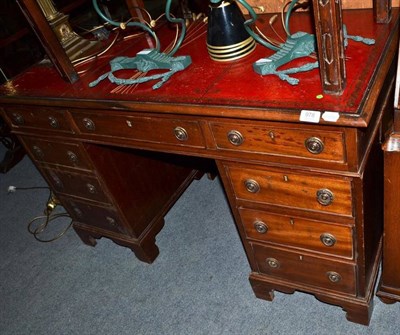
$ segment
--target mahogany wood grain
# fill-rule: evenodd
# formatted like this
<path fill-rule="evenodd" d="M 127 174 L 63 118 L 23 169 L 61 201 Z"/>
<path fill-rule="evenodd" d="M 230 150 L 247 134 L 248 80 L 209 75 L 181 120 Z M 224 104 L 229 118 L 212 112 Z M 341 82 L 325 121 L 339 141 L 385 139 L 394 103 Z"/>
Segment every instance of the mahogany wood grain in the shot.
<path fill-rule="evenodd" d="M 291 170 L 264 168 L 253 166 L 227 165 L 229 174 L 233 187 L 236 198 L 239 200 L 273 204 L 277 206 L 289 207 L 327 213 L 331 213 L 351 217 L 353 216 L 352 199 L 352 180 L 349 178 L 336 178 L 324 175 L 319 175 L 315 173 L 308 174 L 304 172 L 298 173 Z M 332 195 L 332 201 L 326 204 L 319 203 L 317 197 L 318 191 L 329 190 Z M 247 188 L 247 183 L 253 183 L 258 184 L 259 190 L 254 191 Z"/>
<path fill-rule="evenodd" d="M 256 210 L 244 208 L 239 208 L 240 215 L 248 238 L 255 241 L 264 242 L 275 245 L 289 245 L 297 250 L 305 250 L 310 249 L 321 254 L 334 255 L 348 259 L 352 259 L 354 255 L 353 236 L 354 224 L 345 225 L 334 222 L 310 220 L 299 217 L 279 215 L 273 214 L 266 211 Z M 324 236 L 332 239 L 330 240 L 323 240 Z M 260 229 L 260 225 L 266 230 Z M 326 243 L 330 241 L 333 244 Z"/>
<path fill-rule="evenodd" d="M 239 124 L 223 122 L 210 122 L 210 126 L 214 136 L 217 150 L 239 150 L 245 152 L 251 152 L 263 154 L 273 154 L 278 152 L 287 156 L 298 156 L 310 159 L 315 158 L 319 160 L 334 161 L 341 163 L 345 163 L 345 150 L 346 146 L 345 131 L 336 130 L 336 128 L 331 131 L 325 129 L 323 136 L 317 135 L 313 129 L 308 130 L 300 129 L 283 124 L 260 122 L 256 122 L 248 123 L 244 121 Z M 311 141 L 314 139 L 319 139 L 325 148 L 319 153 L 313 153 L 308 150 L 305 144 L 307 140 Z M 243 142 L 232 144 L 229 139 L 229 134 L 241 136 Z"/>
<path fill-rule="evenodd" d="M 30 137 L 20 136 L 20 138 L 32 158 L 39 164 L 44 164 L 57 165 L 62 167 L 71 168 L 87 171 L 91 171 L 93 168 L 92 164 L 86 156 L 86 154 L 82 144 L 74 142 L 58 142 L 47 139 L 42 139 L 35 137 Z"/>
<path fill-rule="evenodd" d="M 351 262 L 336 262 L 331 257 L 328 259 L 319 258 L 314 255 L 310 255 L 305 252 L 295 252 L 283 249 L 277 247 L 273 248 L 255 243 L 252 243 L 253 249 L 256 256 L 256 260 L 260 273 L 268 274 L 270 279 L 277 278 L 285 280 L 289 279 L 294 283 L 310 285 L 319 288 L 325 288 L 333 291 L 344 292 L 354 296 L 356 293 L 356 284 L 354 280 L 355 272 L 355 264 Z"/>
<path fill-rule="evenodd" d="M 104 147 L 87 144 L 86 149 L 104 185 L 113 196 L 116 207 L 120 209 L 134 236 L 140 237 L 154 217 L 163 217 L 170 208 L 194 178 L 197 172 L 183 157 L 159 154 L 151 154 L 143 152 L 112 147 Z M 127 173 L 117 173 L 123 170 Z"/>
<path fill-rule="evenodd" d="M 377 293 L 378 296 L 383 302 L 391 304 L 391 303 L 400 302 L 400 251 L 399 244 L 400 228 L 399 224 L 400 220 L 400 213 L 399 208 L 400 198 L 399 194 L 400 182 L 399 168 L 400 164 L 400 137 L 398 133 L 391 133 L 383 147 L 384 151 L 384 232 L 383 260 L 382 267 L 382 273 Z"/>

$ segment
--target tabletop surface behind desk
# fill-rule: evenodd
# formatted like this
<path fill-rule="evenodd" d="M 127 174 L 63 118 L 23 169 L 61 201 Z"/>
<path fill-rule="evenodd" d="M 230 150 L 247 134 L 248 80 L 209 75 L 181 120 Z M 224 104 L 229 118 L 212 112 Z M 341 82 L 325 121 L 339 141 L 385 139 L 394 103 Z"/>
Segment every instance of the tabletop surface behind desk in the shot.
<path fill-rule="evenodd" d="M 85 71 L 78 82 L 74 84 L 64 82 L 53 67 L 38 65 L 3 86 L 0 91 L 1 101 L 22 97 L 31 103 L 40 103 L 41 98 L 46 99 L 46 103 L 56 100 L 67 103 L 74 101 L 86 102 L 103 101 L 107 108 L 130 108 L 129 104 L 146 103 L 150 112 L 154 109 L 150 106 L 174 106 L 174 113 L 181 110 L 177 107 L 191 105 L 196 111 L 196 106 L 214 106 L 216 115 L 223 115 L 225 107 L 236 109 L 263 110 L 263 118 L 269 119 L 269 111 L 279 110 L 287 113 L 298 112 L 302 109 L 339 112 L 345 114 L 359 114 L 371 84 L 371 80 L 377 73 L 376 69 L 384 60 L 382 54 L 388 46 L 388 39 L 397 29 L 393 29 L 398 21 L 398 10 L 394 9 L 393 18 L 389 24 L 375 24 L 372 9 L 344 10 L 344 20 L 349 35 L 358 35 L 376 40 L 375 45 L 370 46 L 349 40 L 346 55 L 347 86 L 343 94 L 339 96 L 321 95 L 322 91 L 318 69 L 293 75 L 301 81 L 298 85 L 293 86 L 273 75 L 263 77 L 253 72 L 252 65 L 258 59 L 272 55 L 273 51 L 257 45 L 255 52 L 243 59 L 228 63 L 213 62 L 207 54 L 206 41 L 206 25 L 200 22 L 189 30 L 182 47 L 176 55 L 191 55 L 192 63 L 186 70 L 177 73 L 158 90 L 153 90 L 154 81 L 134 86 L 119 87 L 105 79 L 93 88 L 89 88 L 88 84 L 110 70 L 109 61 L 118 56 L 134 57 L 138 51 L 149 47 L 143 39 L 131 39 L 118 44 L 97 60 L 78 67 L 77 71 Z M 312 25 L 310 15 L 306 13 L 295 13 L 290 22 L 292 32 L 303 31 L 312 32 Z M 175 30 L 164 26 L 159 33 L 163 49 L 174 38 Z M 272 37 L 277 38 L 268 25 L 268 17 L 260 17 L 260 26 L 262 31 Z M 291 62 L 287 67 L 292 67 L 316 61 L 309 57 Z M 129 78 L 136 70 L 131 71 L 121 71 L 116 75 Z M 163 108 L 155 108 L 156 111 L 167 111 Z M 281 28 L 280 35 L 284 36 Z"/>

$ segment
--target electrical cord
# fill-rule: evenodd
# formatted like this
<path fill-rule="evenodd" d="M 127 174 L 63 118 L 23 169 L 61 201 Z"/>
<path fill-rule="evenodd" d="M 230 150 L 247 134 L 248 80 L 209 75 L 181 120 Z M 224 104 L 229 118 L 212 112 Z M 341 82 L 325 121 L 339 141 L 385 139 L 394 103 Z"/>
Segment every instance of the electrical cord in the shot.
<path fill-rule="evenodd" d="M 64 213 L 60 213 L 51 215 L 49 214 L 38 216 L 34 218 L 30 221 L 28 225 L 28 229 L 29 233 L 31 233 L 37 241 L 45 243 L 52 242 L 57 240 L 63 236 L 69 229 L 72 225 L 72 219 L 71 221 L 60 233 L 52 238 L 48 239 L 43 239 L 39 237 L 39 234 L 43 233 L 48 226 L 50 222 L 61 217 L 71 217 L 66 212 Z M 36 221 L 44 219 L 44 222 L 40 224 L 34 229 L 31 228 Z"/>
<path fill-rule="evenodd" d="M 73 222 L 72 219 L 68 225 L 56 235 L 52 238 L 46 239 L 41 238 L 39 235 L 45 232 L 51 222 L 62 217 L 70 217 L 68 213 L 66 212 L 52 214 L 55 208 L 60 204 L 58 200 L 53 193 L 48 187 L 22 187 L 8 186 L 8 193 L 14 193 L 18 190 L 26 190 L 43 189 L 47 189 L 50 191 L 49 196 L 46 202 L 46 207 L 44 211 L 44 215 L 37 216 L 32 219 L 28 224 L 27 229 L 29 233 L 33 235 L 36 240 L 40 242 L 46 243 L 55 241 L 64 236 L 71 226 Z M 44 220 L 43 222 L 34 227 L 34 224 L 40 220 Z"/>

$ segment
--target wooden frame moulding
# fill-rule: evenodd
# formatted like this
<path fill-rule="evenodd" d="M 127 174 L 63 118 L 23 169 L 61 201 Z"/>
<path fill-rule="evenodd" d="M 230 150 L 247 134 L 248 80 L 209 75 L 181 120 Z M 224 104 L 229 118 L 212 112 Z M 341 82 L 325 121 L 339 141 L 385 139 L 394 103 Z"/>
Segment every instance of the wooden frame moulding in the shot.
<path fill-rule="evenodd" d="M 48 22 L 36 0 L 16 0 L 17 3 L 42 44 L 48 56 L 62 77 L 66 80 L 72 83 L 76 82 L 79 78 L 79 76 L 53 30 L 51 28 Z"/>

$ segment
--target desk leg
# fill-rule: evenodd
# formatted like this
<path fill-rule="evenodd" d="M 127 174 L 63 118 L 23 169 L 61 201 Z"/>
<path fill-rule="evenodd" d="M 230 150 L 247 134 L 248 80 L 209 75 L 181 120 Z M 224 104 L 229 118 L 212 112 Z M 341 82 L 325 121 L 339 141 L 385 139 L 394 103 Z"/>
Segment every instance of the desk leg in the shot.
<path fill-rule="evenodd" d="M 115 243 L 121 246 L 129 248 L 139 260 L 151 264 L 156 259 L 159 254 L 159 249 L 156 244 L 156 235 L 160 232 L 164 225 L 164 219 L 160 218 L 148 233 L 140 240 L 119 234 L 113 234 L 109 232 L 105 233 L 97 232 L 80 223 L 76 222 L 72 225 L 75 231 L 84 244 L 95 247 L 97 243 L 97 240 L 105 236 L 110 239 Z"/>

